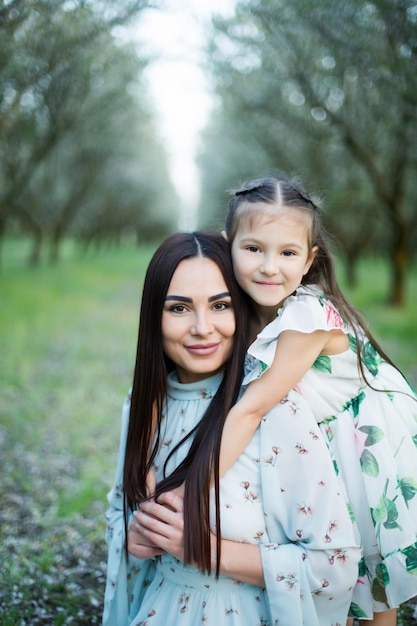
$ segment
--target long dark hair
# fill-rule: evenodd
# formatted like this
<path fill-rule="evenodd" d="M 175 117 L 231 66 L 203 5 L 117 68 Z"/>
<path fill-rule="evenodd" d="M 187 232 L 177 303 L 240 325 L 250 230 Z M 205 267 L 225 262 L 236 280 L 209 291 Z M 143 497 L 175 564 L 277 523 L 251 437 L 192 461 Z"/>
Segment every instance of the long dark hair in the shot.
<path fill-rule="evenodd" d="M 372 387 L 366 376 L 360 350 L 361 343 L 360 336 L 362 332 L 382 358 L 398 369 L 381 347 L 371 333 L 363 316 L 344 296 L 337 282 L 334 261 L 330 246 L 330 238 L 321 221 L 319 206 L 298 179 L 286 177 L 285 173 L 280 172 L 251 181 L 243 185 L 234 194 L 230 201 L 226 218 L 226 234 L 231 245 L 236 234 L 240 219 L 256 219 L 260 214 L 260 209 L 254 203 L 260 203 L 283 207 L 293 207 L 305 213 L 310 218 L 310 251 L 313 246 L 318 246 L 318 251 L 308 272 L 302 279 L 302 285 L 318 285 L 337 309 L 344 320 L 350 325 L 356 341 L 358 369 L 362 378 L 367 385 Z M 273 210 L 271 205 L 271 216 Z"/>
<path fill-rule="evenodd" d="M 216 573 L 219 573 L 220 545 L 219 482 L 218 469 L 221 436 L 225 417 L 238 398 L 246 349 L 247 315 L 246 297 L 238 286 L 234 278 L 229 245 L 220 234 L 195 232 L 174 234 L 161 244 L 150 261 L 144 283 L 139 324 L 136 360 L 134 372 L 124 469 L 123 487 L 125 500 L 125 527 L 129 510 L 133 511 L 146 497 L 146 478 L 160 445 L 160 422 L 167 389 L 167 374 L 175 368 L 175 364 L 165 355 L 162 345 L 161 320 L 165 299 L 173 274 L 181 261 L 195 257 L 206 257 L 214 261 L 220 269 L 230 293 L 236 321 L 236 329 L 232 353 L 224 369 L 224 375 L 218 390 L 200 422 L 192 432 L 194 436 L 189 452 L 179 467 L 157 486 L 156 496 L 185 482 L 184 519 L 185 562 L 195 564 L 203 571 L 211 571 L 209 499 L 211 482 L 214 476 L 216 509 L 217 561 Z"/>

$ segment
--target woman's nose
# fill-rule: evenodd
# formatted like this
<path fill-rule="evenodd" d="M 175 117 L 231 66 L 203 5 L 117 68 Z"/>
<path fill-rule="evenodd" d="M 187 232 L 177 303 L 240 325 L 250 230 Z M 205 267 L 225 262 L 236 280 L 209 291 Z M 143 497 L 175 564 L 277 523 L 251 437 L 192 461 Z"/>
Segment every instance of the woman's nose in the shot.
<path fill-rule="evenodd" d="M 199 335 L 201 336 L 209 334 L 213 331 L 213 325 L 210 320 L 208 315 L 204 313 L 196 314 L 191 329 L 191 334 L 195 335 Z"/>

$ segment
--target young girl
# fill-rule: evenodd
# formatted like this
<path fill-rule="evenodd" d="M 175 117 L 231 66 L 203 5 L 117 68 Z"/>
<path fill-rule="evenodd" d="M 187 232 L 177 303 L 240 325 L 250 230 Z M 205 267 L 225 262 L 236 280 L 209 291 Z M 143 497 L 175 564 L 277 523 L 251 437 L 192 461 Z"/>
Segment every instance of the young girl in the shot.
<path fill-rule="evenodd" d="M 226 235 L 230 244 L 236 280 L 250 298 L 250 339 L 244 384 L 248 386 L 242 398 L 230 411 L 225 424 L 221 446 L 220 475 L 224 474 L 245 447 L 264 416 L 279 402 L 286 403 L 289 390 L 295 390 L 308 402 L 325 437 L 361 536 L 363 555 L 351 610 L 352 616 L 382 626 L 396 623 L 396 607 L 417 594 L 417 450 L 417 402 L 413 391 L 371 335 L 359 314 L 346 300 L 336 282 L 333 263 L 320 221 L 318 207 L 297 182 L 273 177 L 257 180 L 236 192 L 230 203 L 226 223 Z M 308 446 L 299 441 L 299 454 L 308 454 Z M 279 442 L 271 440 L 271 449 L 279 455 Z"/>

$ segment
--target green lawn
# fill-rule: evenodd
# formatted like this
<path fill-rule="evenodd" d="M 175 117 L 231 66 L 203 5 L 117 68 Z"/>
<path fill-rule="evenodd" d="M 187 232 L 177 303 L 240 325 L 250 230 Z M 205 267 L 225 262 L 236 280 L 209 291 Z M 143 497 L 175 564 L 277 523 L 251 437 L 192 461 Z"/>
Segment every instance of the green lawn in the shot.
<path fill-rule="evenodd" d="M 135 353 L 140 294 L 145 269 L 153 250 L 129 245 L 82 254 L 75 246 L 67 245 L 61 263 L 54 268 L 45 264 L 34 270 L 27 269 L 24 262 L 27 246 L 26 242 L 8 241 L 3 254 L 3 272 L 0 277 L 0 470 L 2 478 L 0 490 L 0 619 L 2 626 L 17 624 L 99 624 L 105 564 L 104 527 L 105 495 L 112 482 L 118 445 L 121 405 L 131 382 Z M 389 309 L 385 304 L 387 278 L 384 263 L 367 261 L 360 265 L 360 286 L 347 293 L 349 298 L 366 313 L 377 338 L 397 362 L 415 387 L 417 382 L 417 269 L 409 277 L 407 306 L 400 310 Z M 31 601 L 35 595 L 50 618 L 38 617 Z"/>

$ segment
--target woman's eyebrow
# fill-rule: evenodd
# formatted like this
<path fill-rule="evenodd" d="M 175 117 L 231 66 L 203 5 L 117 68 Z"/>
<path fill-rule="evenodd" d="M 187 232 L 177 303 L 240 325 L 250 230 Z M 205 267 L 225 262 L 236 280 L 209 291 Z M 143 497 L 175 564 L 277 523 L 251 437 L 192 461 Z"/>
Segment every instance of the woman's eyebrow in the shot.
<path fill-rule="evenodd" d="M 183 302 L 192 303 L 192 298 L 190 298 L 183 296 L 171 295 L 167 295 L 165 299 L 166 300 L 182 301 Z"/>
<path fill-rule="evenodd" d="M 222 293 L 215 295 L 212 296 L 208 298 L 208 302 L 210 302 L 227 297 L 230 297 L 230 292 L 222 292 Z"/>
<path fill-rule="evenodd" d="M 191 303 L 193 302 L 192 298 L 176 295 L 167 295 L 165 299 L 167 301 L 172 301 L 170 300 Z M 230 297 L 230 292 L 222 292 L 222 293 L 211 296 L 208 298 L 208 302 L 212 302 L 226 297 Z"/>

